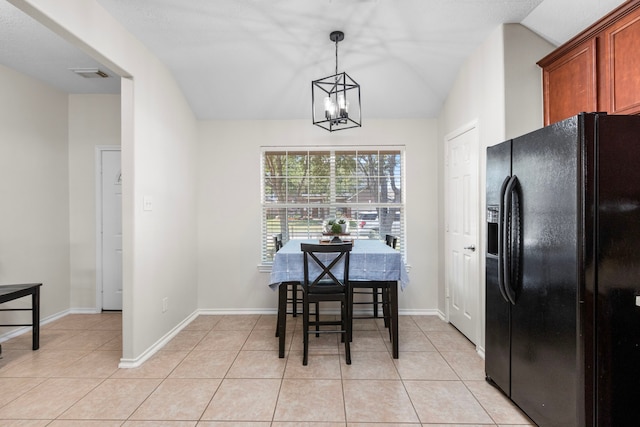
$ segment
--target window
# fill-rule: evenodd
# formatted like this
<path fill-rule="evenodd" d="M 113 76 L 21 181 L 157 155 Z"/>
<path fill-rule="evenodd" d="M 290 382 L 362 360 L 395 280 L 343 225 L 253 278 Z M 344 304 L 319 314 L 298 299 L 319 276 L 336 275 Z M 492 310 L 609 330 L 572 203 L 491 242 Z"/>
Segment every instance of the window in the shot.
<path fill-rule="evenodd" d="M 271 263 L 275 252 L 273 236 L 282 232 L 284 242 L 294 238 L 319 239 L 324 231 L 324 225 L 328 219 L 346 219 L 351 236 L 358 239 L 384 239 L 386 234 L 398 235 L 399 250 L 403 250 L 404 234 L 404 149 L 397 148 L 319 149 L 284 149 L 265 147 L 262 151 L 262 253 L 263 263 Z"/>

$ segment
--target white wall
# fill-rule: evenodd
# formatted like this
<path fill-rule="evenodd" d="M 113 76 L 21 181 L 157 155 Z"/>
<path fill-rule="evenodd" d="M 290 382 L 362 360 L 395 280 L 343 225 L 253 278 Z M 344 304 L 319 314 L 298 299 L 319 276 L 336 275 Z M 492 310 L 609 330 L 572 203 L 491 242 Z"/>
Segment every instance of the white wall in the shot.
<path fill-rule="evenodd" d="M 446 101 L 439 119 L 439 175 L 444 181 L 444 136 L 465 125 L 477 120 L 479 132 L 479 176 L 478 189 L 480 196 L 479 217 L 480 223 L 478 249 L 481 304 L 479 312 L 482 328 L 479 346 L 484 347 L 484 256 L 486 244 L 485 239 L 485 190 L 486 148 L 523 133 L 543 126 L 542 95 L 542 73 L 535 63 L 555 48 L 532 32 L 519 24 L 507 24 L 496 29 L 469 58 L 464 64 Z M 445 266 L 442 258 L 439 267 L 439 279 L 438 306 L 444 313 L 447 303 L 444 284 Z M 444 196 L 442 187 L 439 195 L 440 219 L 440 251 L 444 254 Z"/>
<path fill-rule="evenodd" d="M 10 0 L 14 5 L 76 46 L 84 50 L 126 79 L 121 82 L 122 98 L 121 110 L 123 185 L 123 359 L 124 364 L 137 364 L 146 357 L 148 351 L 194 311 L 197 305 L 196 230 L 196 120 L 177 84 L 166 67 L 94 0 L 66 0 L 63 8 L 57 0 Z M 143 196 L 153 198 L 153 211 L 143 211 Z M 162 312 L 162 298 L 169 299 L 169 310 Z"/>
<path fill-rule="evenodd" d="M 69 198 L 67 166 L 67 96 L 35 80 L 0 65 L 0 156 L 0 195 L 2 199 L 0 213 L 0 284 L 43 282 L 41 293 L 41 319 L 63 312 L 69 308 Z M 17 323 L 19 313 L 3 313 L 0 319 L 12 317 L 10 323 Z M 22 300 L 18 305 L 25 306 Z"/>
<path fill-rule="evenodd" d="M 71 308 L 76 310 L 101 308 L 96 306 L 96 187 L 95 148 L 100 145 L 120 145 L 120 95 L 97 95 L 69 95 L 69 139 L 68 143 L 70 216 L 70 274 Z"/>
<path fill-rule="evenodd" d="M 438 183 L 437 168 L 437 130 L 435 120 L 368 120 L 361 128 L 331 133 L 312 125 L 309 120 L 286 121 L 209 121 L 200 123 L 199 171 L 198 246 L 199 259 L 198 280 L 199 307 L 205 309 L 275 310 L 277 294 L 268 288 L 269 273 L 260 273 L 258 269 L 261 259 L 260 146 L 397 145 L 404 145 L 406 149 L 406 229 L 407 233 L 406 244 L 407 262 L 411 265 L 410 277 L 411 283 L 400 296 L 400 309 L 407 311 L 434 311 L 437 306 L 437 267 L 438 263 L 437 194 Z"/>
<path fill-rule="evenodd" d="M 555 46 L 534 34 L 524 26 L 517 24 L 510 24 L 503 27 L 504 34 L 503 41 L 504 48 L 505 102 L 505 139 L 513 138 L 537 129 L 543 126 L 543 104 L 542 71 L 536 62 L 554 50 Z M 491 141 L 487 141 L 488 145 L 494 145 Z"/>

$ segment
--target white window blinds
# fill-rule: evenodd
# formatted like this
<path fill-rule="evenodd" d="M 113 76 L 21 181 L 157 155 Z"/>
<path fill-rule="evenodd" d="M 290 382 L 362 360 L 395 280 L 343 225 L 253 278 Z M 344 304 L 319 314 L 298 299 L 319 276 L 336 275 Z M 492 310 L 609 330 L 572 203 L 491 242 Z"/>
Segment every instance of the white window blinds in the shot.
<path fill-rule="evenodd" d="M 398 249 L 403 250 L 404 234 L 404 149 L 396 147 L 386 148 L 285 149 L 266 147 L 262 149 L 262 263 L 271 263 L 275 252 L 273 235 L 282 234 L 284 242 L 294 238 L 320 239 L 324 225 L 328 219 L 344 219 L 348 224 L 348 232 L 352 237 L 360 239 L 384 239 L 388 233 L 398 237 Z"/>

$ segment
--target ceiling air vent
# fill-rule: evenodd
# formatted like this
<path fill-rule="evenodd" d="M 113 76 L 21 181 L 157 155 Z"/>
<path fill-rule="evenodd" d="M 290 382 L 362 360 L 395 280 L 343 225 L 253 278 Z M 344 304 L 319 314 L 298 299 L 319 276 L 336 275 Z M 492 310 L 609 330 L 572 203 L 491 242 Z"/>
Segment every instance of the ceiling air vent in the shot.
<path fill-rule="evenodd" d="M 78 68 L 74 69 L 71 69 L 72 72 L 77 73 L 76 74 L 85 78 L 108 78 L 109 76 L 108 74 L 96 68 Z"/>

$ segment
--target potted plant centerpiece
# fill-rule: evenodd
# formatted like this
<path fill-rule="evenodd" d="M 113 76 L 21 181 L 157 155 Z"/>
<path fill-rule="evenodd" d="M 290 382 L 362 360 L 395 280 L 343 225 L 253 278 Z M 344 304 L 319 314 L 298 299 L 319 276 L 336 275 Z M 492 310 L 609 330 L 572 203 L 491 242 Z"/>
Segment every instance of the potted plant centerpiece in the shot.
<path fill-rule="evenodd" d="M 337 219 L 334 218 L 326 220 L 324 227 L 324 234 L 334 236 L 331 242 L 337 243 L 342 242 L 340 235 L 348 234 L 348 221 L 343 218 Z"/>

